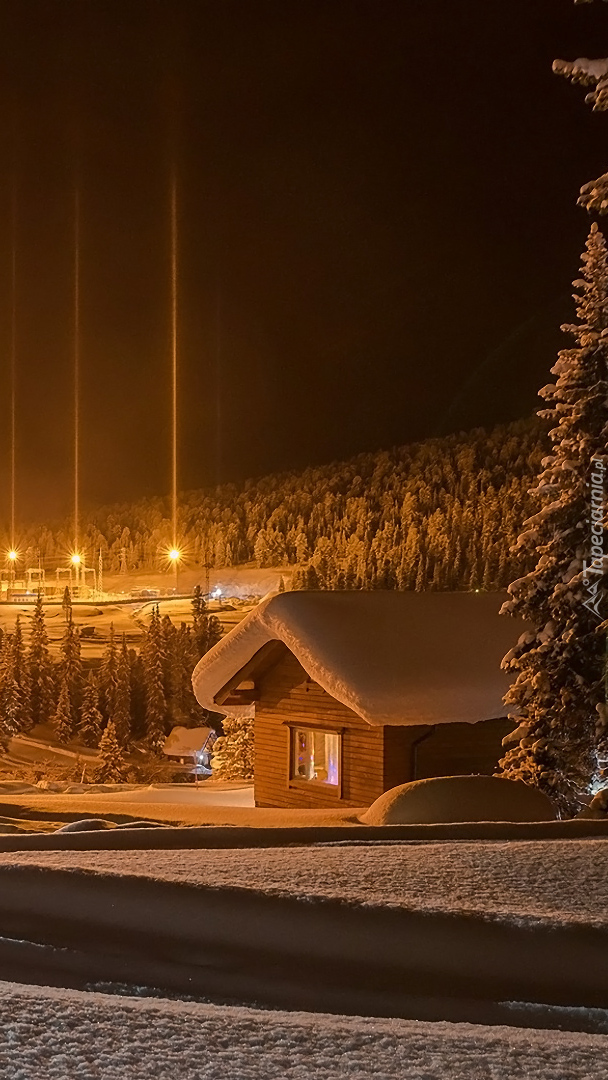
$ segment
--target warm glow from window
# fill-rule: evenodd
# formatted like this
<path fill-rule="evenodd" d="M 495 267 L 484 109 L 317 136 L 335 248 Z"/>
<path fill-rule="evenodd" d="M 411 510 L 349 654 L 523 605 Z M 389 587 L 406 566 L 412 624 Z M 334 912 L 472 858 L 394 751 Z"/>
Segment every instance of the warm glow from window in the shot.
<path fill-rule="evenodd" d="M 310 729 L 295 729 L 292 733 L 292 778 L 295 779 L 337 786 L 340 778 L 340 734 Z"/>

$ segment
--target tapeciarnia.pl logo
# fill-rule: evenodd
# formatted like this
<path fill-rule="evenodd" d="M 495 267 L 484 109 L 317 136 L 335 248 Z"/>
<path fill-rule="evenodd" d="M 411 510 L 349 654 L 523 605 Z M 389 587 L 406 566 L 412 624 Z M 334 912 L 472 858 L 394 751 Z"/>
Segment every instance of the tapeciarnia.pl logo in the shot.
<path fill-rule="evenodd" d="M 605 532 L 604 528 L 605 508 L 605 489 L 607 473 L 607 463 L 600 458 L 593 458 L 591 462 L 590 493 L 590 562 L 583 560 L 583 581 L 587 594 L 583 606 L 595 614 L 601 622 L 605 618 L 599 609 L 603 596 L 601 588 L 602 580 L 608 555 L 605 550 Z"/>

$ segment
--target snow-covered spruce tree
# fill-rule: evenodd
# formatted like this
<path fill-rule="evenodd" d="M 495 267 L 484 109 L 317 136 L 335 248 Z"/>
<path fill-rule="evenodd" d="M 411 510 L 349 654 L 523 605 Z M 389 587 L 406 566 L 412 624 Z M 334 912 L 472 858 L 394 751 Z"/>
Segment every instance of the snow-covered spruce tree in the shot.
<path fill-rule="evenodd" d="M 144 659 L 144 663 L 146 703 L 146 728 L 145 741 L 150 750 L 154 753 L 161 753 L 165 738 L 166 701 L 163 688 L 162 671 L 160 658 L 147 655 Z"/>
<path fill-rule="evenodd" d="M 128 773 L 128 765 L 124 759 L 122 750 L 117 739 L 115 725 L 111 719 L 105 727 L 99 746 L 99 762 L 93 774 L 95 781 L 103 783 L 120 783 L 126 780 Z"/>
<path fill-rule="evenodd" d="M 211 764 L 214 775 L 218 778 L 228 780 L 253 779 L 254 771 L 254 718 L 243 718 L 225 717 L 222 722 L 224 734 L 216 740 L 213 749 Z"/>
<path fill-rule="evenodd" d="M 35 605 L 30 626 L 30 641 L 27 656 L 27 662 L 30 684 L 30 708 L 32 725 L 50 722 L 54 712 L 55 680 L 54 666 L 49 651 L 42 597 L 39 592 Z"/>
<path fill-rule="evenodd" d="M 113 710 L 117 676 L 118 654 L 113 621 L 110 625 L 108 641 L 103 657 L 99 674 L 99 706 L 106 721 L 111 718 Z"/>
<path fill-rule="evenodd" d="M 69 684 L 67 676 L 64 673 L 61 683 L 59 696 L 53 720 L 53 724 L 58 742 L 64 744 L 69 742 L 74 735 L 75 723 L 73 706 L 71 701 Z"/>
<path fill-rule="evenodd" d="M 84 691 L 79 731 L 79 739 L 87 746 L 96 748 L 99 744 L 102 728 L 102 715 L 98 707 L 98 687 L 94 672 L 90 672 L 86 682 Z"/>
<path fill-rule="evenodd" d="M 608 111 L 608 58 L 593 59 L 579 58 L 571 62 L 560 60 L 554 60 L 553 71 L 568 78 L 573 82 L 592 88 L 585 98 L 586 103 L 592 106 L 594 111 Z M 585 184 L 580 190 L 579 204 L 591 212 L 605 215 L 608 211 L 608 172 Z M 587 3 L 591 0 L 575 0 L 575 3 Z"/>
<path fill-rule="evenodd" d="M 13 635 L 5 634 L 3 638 L 2 649 L 0 656 L 0 742 L 3 746 L 7 745 L 9 739 L 19 732 L 22 726 L 22 695 L 16 675 Z"/>
<path fill-rule="evenodd" d="M 19 688 L 21 701 L 19 722 L 20 730 L 25 731 L 32 727 L 31 702 L 31 681 L 24 643 L 20 616 L 17 616 L 12 643 L 14 677 Z"/>
<path fill-rule="evenodd" d="M 561 351 L 551 373 L 557 376 L 555 384 L 546 385 L 539 393 L 548 404 L 538 415 L 554 423 L 549 433 L 552 448 L 531 494 L 538 500 L 538 512 L 527 520 L 513 552 L 522 564 L 535 555 L 535 569 L 509 586 L 510 597 L 501 610 L 527 619 L 533 627 L 503 659 L 503 668 L 517 675 L 504 701 L 517 709 L 521 721 L 516 733 L 519 741 L 510 748 L 500 764 L 504 775 L 545 789 L 564 812 L 574 811 L 598 774 L 600 760 L 606 750 L 608 719 L 604 705 L 604 686 L 606 643 L 605 602 L 608 586 L 605 559 L 594 560 L 593 535 L 603 534 L 602 517 L 605 509 L 591 493 L 602 488 L 608 493 L 608 258 L 605 240 L 597 225 L 593 223 L 582 259 L 582 277 L 574 283 L 578 324 L 561 327 L 574 338 L 575 346 Z"/>
<path fill-rule="evenodd" d="M 192 603 L 193 622 L 192 631 L 196 652 L 196 660 L 200 659 L 208 650 L 221 639 L 221 624 L 217 616 L 208 614 L 207 606 L 201 591 L 200 586 L 196 586 Z"/>
<path fill-rule="evenodd" d="M 66 624 L 60 647 L 61 658 L 58 671 L 59 679 L 67 682 L 75 726 L 79 715 L 82 701 L 82 685 L 83 681 L 80 639 L 78 630 L 74 625 L 70 607 L 66 612 Z"/>
<path fill-rule="evenodd" d="M 126 643 L 126 638 L 124 634 L 118 660 L 116 675 L 116 680 L 113 698 L 112 720 L 113 720 L 118 741 L 121 746 L 126 746 L 129 740 L 131 732 L 131 667 L 129 654 Z"/>

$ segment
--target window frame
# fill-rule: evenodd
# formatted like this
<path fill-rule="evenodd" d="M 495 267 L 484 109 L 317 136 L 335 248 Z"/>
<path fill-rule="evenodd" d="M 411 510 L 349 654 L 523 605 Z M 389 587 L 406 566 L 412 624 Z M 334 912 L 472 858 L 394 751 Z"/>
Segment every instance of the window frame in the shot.
<path fill-rule="evenodd" d="M 288 731 L 288 753 L 287 757 L 288 779 L 288 788 L 299 790 L 309 790 L 322 791 L 333 798 L 342 799 L 343 781 L 343 768 L 344 756 L 343 747 L 345 728 L 326 725 L 304 721 L 289 720 L 285 725 Z M 294 776 L 295 760 L 295 736 L 297 731 L 315 732 L 325 735 L 333 735 L 338 737 L 338 784 L 330 784 L 324 781 Z"/>

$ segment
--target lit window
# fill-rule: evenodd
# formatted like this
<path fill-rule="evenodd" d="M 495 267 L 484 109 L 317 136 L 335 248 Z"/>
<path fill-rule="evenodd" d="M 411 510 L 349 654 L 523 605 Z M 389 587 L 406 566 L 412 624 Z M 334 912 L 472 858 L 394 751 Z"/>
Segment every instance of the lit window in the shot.
<path fill-rule="evenodd" d="M 295 729 L 292 733 L 292 775 L 294 779 L 337 786 L 339 782 L 340 752 L 340 735 L 320 730 L 306 729 Z"/>

